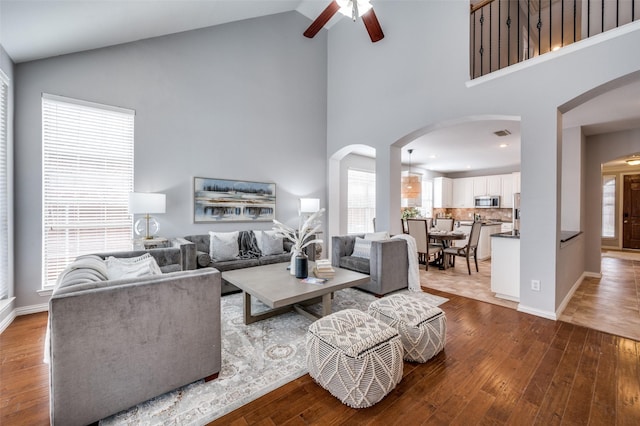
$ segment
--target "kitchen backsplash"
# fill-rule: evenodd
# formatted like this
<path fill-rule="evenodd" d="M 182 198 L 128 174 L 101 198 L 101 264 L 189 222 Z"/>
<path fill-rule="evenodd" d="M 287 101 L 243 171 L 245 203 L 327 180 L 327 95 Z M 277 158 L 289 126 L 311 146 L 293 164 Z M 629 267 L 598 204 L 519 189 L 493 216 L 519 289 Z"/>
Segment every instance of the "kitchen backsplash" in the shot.
<path fill-rule="evenodd" d="M 512 222 L 512 208 L 499 208 L 493 209 L 489 208 L 475 209 L 451 208 L 433 208 L 433 218 L 442 217 L 446 217 L 449 215 L 456 220 L 465 221 L 472 221 L 474 217 L 474 214 L 479 214 L 482 219 L 492 219 L 507 222 Z"/>

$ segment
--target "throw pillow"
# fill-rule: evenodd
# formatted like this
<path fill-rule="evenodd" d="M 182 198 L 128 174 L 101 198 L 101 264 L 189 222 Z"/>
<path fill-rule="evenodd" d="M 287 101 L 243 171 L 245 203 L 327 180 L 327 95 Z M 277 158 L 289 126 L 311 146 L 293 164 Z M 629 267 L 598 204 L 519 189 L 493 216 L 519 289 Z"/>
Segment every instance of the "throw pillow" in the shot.
<path fill-rule="evenodd" d="M 145 254 L 138 257 L 128 258 L 117 258 L 110 255 L 105 261 L 107 269 L 107 275 L 109 280 L 132 278 L 140 277 L 150 275 L 161 275 L 162 272 L 155 259 L 148 253 Z"/>
<path fill-rule="evenodd" d="M 210 256 L 214 262 L 232 260 L 238 259 L 239 254 L 239 248 L 238 241 L 239 231 L 231 232 L 213 232 L 209 231 L 210 239 Z"/>
<path fill-rule="evenodd" d="M 365 240 L 369 240 L 373 241 L 384 240 L 390 239 L 390 234 L 386 231 L 380 231 L 382 232 L 366 233 L 364 237 Z"/>
<path fill-rule="evenodd" d="M 371 246 L 372 240 L 366 240 L 356 236 L 354 248 L 352 255 L 354 257 L 369 259 L 370 257 Z"/>
<path fill-rule="evenodd" d="M 261 242 L 260 250 L 264 256 L 283 254 L 284 253 L 283 242 L 283 237 L 277 234 L 276 231 L 262 231 L 260 240 Z"/>

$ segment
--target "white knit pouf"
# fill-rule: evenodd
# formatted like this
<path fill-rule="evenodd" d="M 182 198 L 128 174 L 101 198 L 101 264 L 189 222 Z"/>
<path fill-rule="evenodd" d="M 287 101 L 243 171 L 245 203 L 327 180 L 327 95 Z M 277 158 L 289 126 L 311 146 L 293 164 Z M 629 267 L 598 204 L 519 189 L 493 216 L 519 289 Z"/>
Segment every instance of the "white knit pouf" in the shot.
<path fill-rule="evenodd" d="M 403 372 L 403 348 L 397 330 L 361 311 L 353 309 L 346 309 L 321 318 L 310 325 L 306 338 L 307 364 L 310 376 L 319 384 L 346 405 L 355 408 L 363 408 L 371 406 L 383 399 L 401 380 Z"/>
<path fill-rule="evenodd" d="M 369 314 L 398 330 L 404 347 L 404 360 L 423 363 L 432 358 L 444 348 L 446 337 L 446 316 L 442 310 L 416 298 L 403 295 L 393 295 L 376 300 L 371 303 L 368 309 Z"/>

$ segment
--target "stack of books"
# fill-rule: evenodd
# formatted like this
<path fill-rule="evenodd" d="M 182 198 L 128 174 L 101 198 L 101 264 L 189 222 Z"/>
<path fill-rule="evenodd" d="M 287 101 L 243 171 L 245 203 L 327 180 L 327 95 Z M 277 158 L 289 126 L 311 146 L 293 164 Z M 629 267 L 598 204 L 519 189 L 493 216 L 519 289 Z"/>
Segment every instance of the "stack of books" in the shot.
<path fill-rule="evenodd" d="M 317 260 L 315 266 L 313 270 L 314 275 L 319 278 L 331 278 L 335 275 L 335 271 L 331 265 L 330 261 L 327 259 L 321 259 Z"/>

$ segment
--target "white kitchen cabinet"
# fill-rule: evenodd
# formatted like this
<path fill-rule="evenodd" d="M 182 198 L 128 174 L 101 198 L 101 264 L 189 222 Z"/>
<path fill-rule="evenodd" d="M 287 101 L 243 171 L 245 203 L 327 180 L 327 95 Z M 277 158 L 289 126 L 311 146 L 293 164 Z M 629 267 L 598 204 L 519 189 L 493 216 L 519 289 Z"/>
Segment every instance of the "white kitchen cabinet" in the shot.
<path fill-rule="evenodd" d="M 520 193 L 521 191 L 521 173 L 519 172 L 514 172 L 512 173 L 513 181 L 513 192 L 516 193 Z"/>
<path fill-rule="evenodd" d="M 501 180 L 502 186 L 500 196 L 501 194 L 501 199 L 500 203 L 502 208 L 513 208 L 513 178 L 512 174 L 507 174 L 505 175 L 501 175 Z"/>
<path fill-rule="evenodd" d="M 501 233 L 501 224 L 494 225 L 483 225 L 481 228 L 480 236 L 476 253 L 478 260 L 483 260 L 487 259 L 491 257 L 491 235 Z"/>
<path fill-rule="evenodd" d="M 437 177 L 433 179 L 434 193 L 433 208 L 452 208 L 452 200 L 453 186 L 452 179 L 444 177 Z"/>
<path fill-rule="evenodd" d="M 498 175 L 493 175 L 491 176 L 487 176 L 486 179 L 487 192 L 486 195 L 494 196 L 497 195 L 501 195 L 502 189 L 502 176 Z"/>
<path fill-rule="evenodd" d="M 487 177 L 485 176 L 480 176 L 471 178 L 473 181 L 473 196 L 481 196 L 488 195 L 487 192 Z"/>
<path fill-rule="evenodd" d="M 491 286 L 491 290 L 497 297 L 518 302 L 520 291 L 520 239 L 514 237 L 508 238 L 496 236 L 492 238 Z"/>
<path fill-rule="evenodd" d="M 473 188 L 474 178 L 460 178 L 456 179 L 453 179 L 453 208 L 474 208 L 473 195 Z"/>

